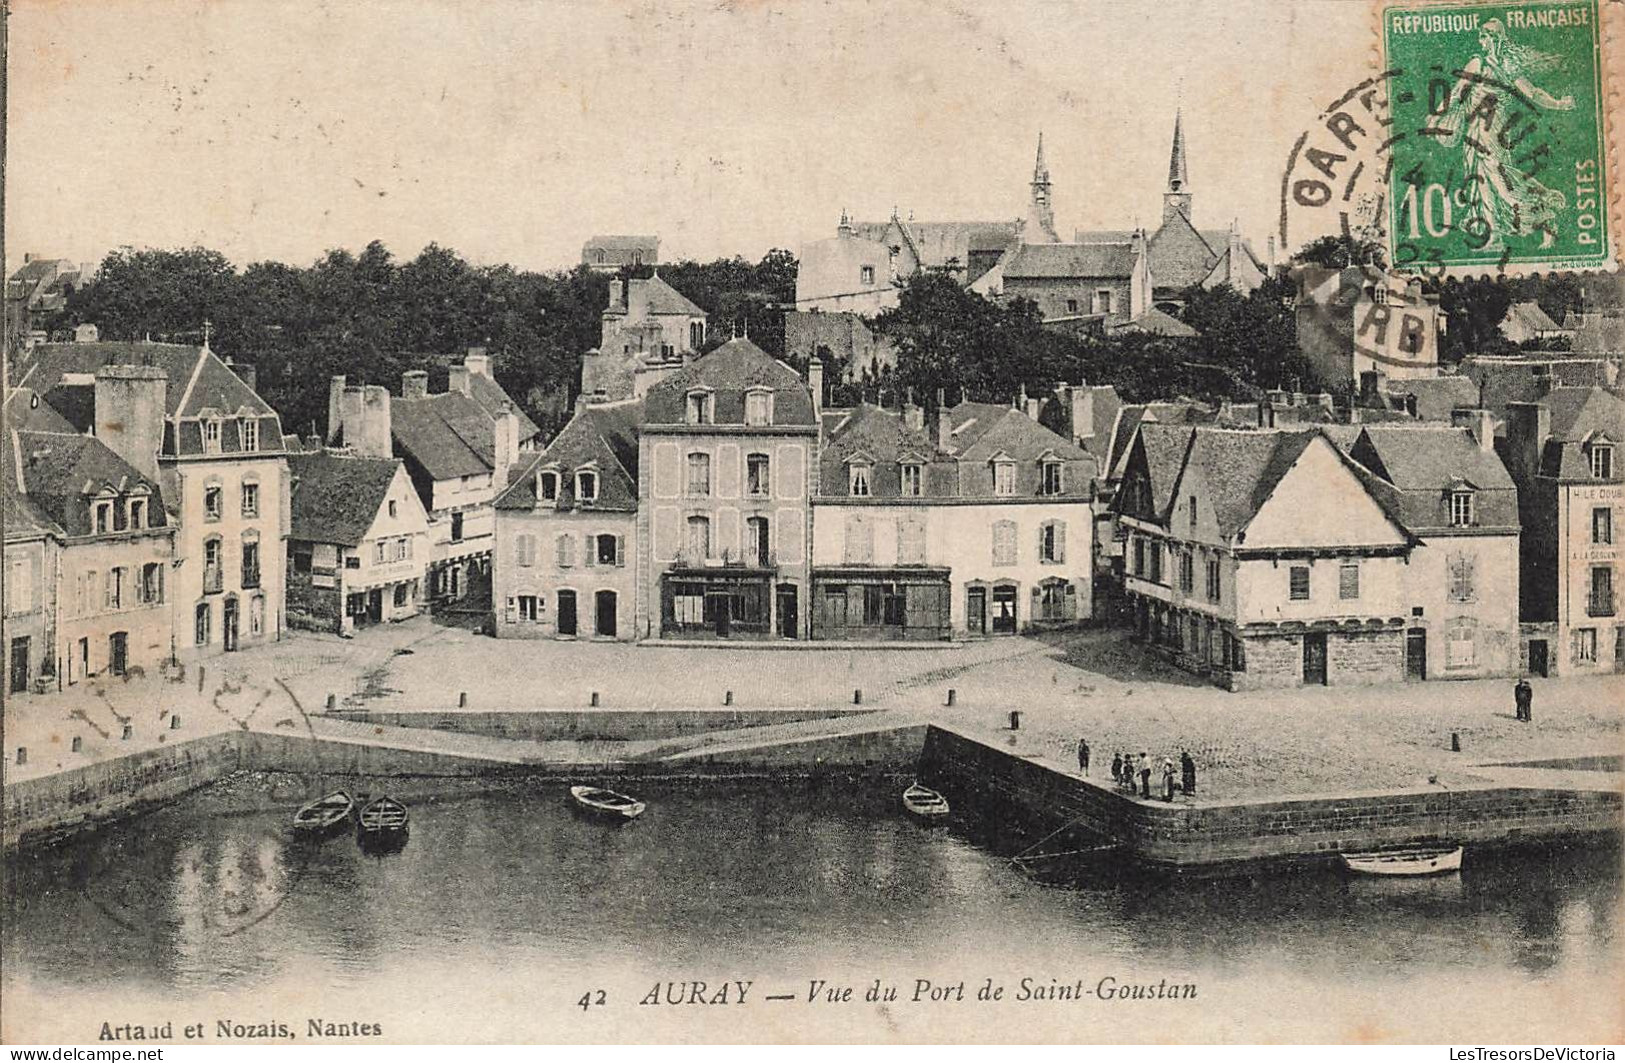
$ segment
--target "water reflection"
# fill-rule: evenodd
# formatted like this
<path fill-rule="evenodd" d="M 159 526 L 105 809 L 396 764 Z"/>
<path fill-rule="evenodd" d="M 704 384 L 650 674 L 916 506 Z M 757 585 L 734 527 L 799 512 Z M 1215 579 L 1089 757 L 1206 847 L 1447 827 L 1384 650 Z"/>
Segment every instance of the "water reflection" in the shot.
<path fill-rule="evenodd" d="M 367 855 L 348 834 L 313 847 L 292 842 L 283 809 L 222 815 L 202 797 L 49 851 L 24 853 L 8 861 L 3 942 L 9 974 L 70 984 L 93 972 L 98 984 L 249 987 L 294 973 L 349 987 L 404 956 L 477 954 L 496 967 L 586 966 L 631 958 L 657 971 L 697 966 L 763 972 L 805 970 L 810 964 L 901 968 L 951 957 L 997 955 L 1014 964 L 1075 964 L 1081 955 L 1213 973 L 1261 962 L 1327 986 L 1400 968 L 1539 974 L 1562 965 L 1601 970 L 1614 954 L 1620 884 L 1617 849 L 1588 846 L 1514 852 L 1471 851 L 1460 876 L 1404 881 L 1351 878 L 1333 870 L 1194 881 L 1128 873 L 1058 888 L 1032 880 L 1006 858 L 1028 842 L 995 826 L 975 834 L 923 829 L 903 817 L 890 786 L 867 791 L 677 790 L 647 792 L 651 809 L 637 822 L 615 829 L 568 812 L 561 787 L 526 786 L 503 792 L 414 798 L 412 843 L 396 854 Z"/>

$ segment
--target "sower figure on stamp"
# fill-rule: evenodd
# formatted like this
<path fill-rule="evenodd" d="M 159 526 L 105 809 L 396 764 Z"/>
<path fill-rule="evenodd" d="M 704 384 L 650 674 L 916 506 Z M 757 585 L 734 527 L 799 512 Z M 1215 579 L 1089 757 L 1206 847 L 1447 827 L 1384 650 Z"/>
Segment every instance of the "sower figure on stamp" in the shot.
<path fill-rule="evenodd" d="M 1527 678 L 1521 676 L 1514 689 L 1516 710 L 1516 718 L 1521 721 L 1532 722 L 1532 687 Z"/>
<path fill-rule="evenodd" d="M 1079 768 L 1084 775 L 1088 774 L 1090 759 L 1090 748 L 1086 739 L 1080 738 L 1078 744 L 1078 748 L 1077 752 Z"/>

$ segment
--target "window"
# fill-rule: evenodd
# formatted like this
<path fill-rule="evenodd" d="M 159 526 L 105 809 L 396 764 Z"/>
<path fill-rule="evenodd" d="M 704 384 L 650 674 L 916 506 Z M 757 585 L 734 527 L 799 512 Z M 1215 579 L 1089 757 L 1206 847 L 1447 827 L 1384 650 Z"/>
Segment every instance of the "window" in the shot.
<path fill-rule="evenodd" d="M 747 391 L 745 398 L 745 423 L 750 426 L 765 426 L 772 422 L 772 406 L 773 394 L 771 390 L 758 388 Z"/>
<path fill-rule="evenodd" d="M 207 420 L 203 423 L 204 439 L 204 453 L 219 453 L 221 448 L 221 428 L 222 422 L 216 418 Z"/>
<path fill-rule="evenodd" d="M 1206 565 L 1206 591 L 1208 600 L 1212 602 L 1219 602 L 1221 598 L 1221 570 L 1220 561 L 1216 558 L 1209 558 Z"/>
<path fill-rule="evenodd" d="M 388 556 L 388 545 L 386 540 L 379 539 L 374 545 L 374 553 L 373 562 L 380 565 L 386 563 Z"/>
<path fill-rule="evenodd" d="M 559 479 L 557 472 L 545 471 L 539 474 L 538 483 L 538 492 L 540 499 L 544 501 L 556 501 L 558 497 Z"/>
<path fill-rule="evenodd" d="M 1474 574 L 1475 565 L 1472 558 L 1464 555 L 1459 555 L 1447 561 L 1448 593 L 1449 600 L 1456 602 L 1469 602 L 1475 599 Z"/>
<path fill-rule="evenodd" d="M 1062 494 L 1064 489 L 1063 474 L 1063 466 L 1061 461 L 1044 461 L 1041 467 L 1041 494 L 1051 496 Z"/>
<path fill-rule="evenodd" d="M 1053 578 L 1042 582 L 1036 590 L 1038 597 L 1038 614 L 1037 619 L 1045 621 L 1075 620 L 1076 589 L 1069 581 Z"/>
<path fill-rule="evenodd" d="M 1013 565 L 1017 563 L 1017 544 L 1016 540 L 1017 530 L 1015 522 L 1001 519 L 992 525 L 992 563 L 997 566 Z"/>
<path fill-rule="evenodd" d="M 994 495 L 1002 497 L 1014 496 L 1015 491 L 1015 467 L 1013 462 L 1007 461 L 999 461 L 994 464 Z"/>
<path fill-rule="evenodd" d="M 578 471 L 576 494 L 578 502 L 587 503 L 595 502 L 598 494 L 598 477 L 595 471 Z"/>
<path fill-rule="evenodd" d="M 1291 600 L 1310 600 L 1310 569 L 1306 566 L 1292 566 L 1289 571 L 1289 596 Z"/>
<path fill-rule="evenodd" d="M 868 463 L 860 462 L 854 462 L 849 465 L 849 495 L 855 497 L 868 497 L 871 493 L 871 467 Z"/>
<path fill-rule="evenodd" d="M 536 561 L 536 541 L 534 535 L 522 534 L 515 537 L 515 556 L 516 564 L 521 567 L 533 567 Z"/>
<path fill-rule="evenodd" d="M 1188 526 L 1190 530 L 1194 532 L 1197 526 L 1197 497 L 1193 494 L 1188 497 L 1187 503 L 1188 519 Z"/>
<path fill-rule="evenodd" d="M 464 514 L 460 511 L 451 513 L 451 542 L 461 542 L 464 534 Z"/>
<path fill-rule="evenodd" d="M 1452 526 L 1460 527 L 1471 526 L 1474 522 L 1474 500 L 1472 492 L 1461 490 L 1451 492 L 1450 503 L 1450 518 Z"/>
<path fill-rule="evenodd" d="M 704 345 L 704 338 L 705 326 L 703 321 L 691 321 L 689 327 L 689 345 L 691 349 L 697 350 Z"/>
<path fill-rule="evenodd" d="M 875 267 L 866 265 L 860 268 L 860 284 L 866 286 L 873 285 L 875 280 Z"/>
<path fill-rule="evenodd" d="M 164 567 L 161 562 L 152 562 L 144 565 L 141 571 L 141 579 L 138 590 L 139 601 L 145 604 L 159 604 L 163 602 L 163 575 Z"/>
<path fill-rule="evenodd" d="M 196 605 L 194 621 L 194 629 L 195 645 L 204 646 L 210 643 L 212 635 L 212 610 L 209 603 L 205 602 Z"/>
<path fill-rule="evenodd" d="M 138 530 L 146 527 L 146 499 L 136 498 L 128 500 L 128 527 L 132 530 Z"/>
<path fill-rule="evenodd" d="M 1476 666 L 1476 642 L 1473 629 L 1470 625 L 1459 624 L 1448 629 L 1445 635 L 1446 659 L 1446 669 L 1470 668 Z"/>
<path fill-rule="evenodd" d="M 770 540 L 770 523 L 766 517 L 754 516 L 746 519 L 745 561 L 756 566 L 766 566 L 771 563 Z"/>
<path fill-rule="evenodd" d="M 255 452 L 259 450 L 259 422 L 257 418 L 247 418 L 240 422 L 241 439 L 242 445 L 241 449 L 246 452 Z"/>
<path fill-rule="evenodd" d="M 1357 563 L 1342 563 L 1339 569 L 1339 600 L 1357 600 L 1360 596 L 1360 570 Z"/>
<path fill-rule="evenodd" d="M 216 484 L 205 486 L 203 498 L 204 518 L 208 521 L 217 521 L 221 519 L 223 510 L 223 488 Z"/>
<path fill-rule="evenodd" d="M 1179 556 L 1179 583 L 1181 592 L 1189 594 L 1194 592 L 1194 558 L 1190 550 L 1181 550 Z"/>
<path fill-rule="evenodd" d="M 711 490 L 711 459 L 708 453 L 694 452 L 687 455 L 687 479 L 686 494 L 690 497 L 709 497 Z"/>
<path fill-rule="evenodd" d="M 846 563 L 857 564 L 871 563 L 873 559 L 873 529 L 867 517 L 860 513 L 847 514 L 845 529 L 844 546 L 844 559 Z"/>
<path fill-rule="evenodd" d="M 259 588 L 261 582 L 260 561 L 258 540 L 250 539 L 243 542 L 241 548 L 241 586 L 245 589 Z"/>
<path fill-rule="evenodd" d="M 313 563 L 313 547 L 309 544 L 296 544 L 291 547 L 291 556 L 293 569 L 296 574 L 308 574 L 312 571 Z"/>
<path fill-rule="evenodd" d="M 1152 540 L 1149 544 L 1149 581 L 1162 585 L 1164 581 L 1163 570 L 1163 545 L 1160 541 Z"/>
<path fill-rule="evenodd" d="M 537 622 L 539 618 L 538 598 L 533 595 L 520 595 L 517 599 L 517 605 L 518 619 L 522 622 Z"/>
<path fill-rule="evenodd" d="M 1136 536 L 1133 540 L 1133 575 L 1138 576 L 1144 576 L 1147 570 L 1146 557 L 1146 539 Z"/>
<path fill-rule="evenodd" d="M 1058 521 L 1046 521 L 1039 528 L 1039 558 L 1042 563 L 1062 563 L 1065 558 L 1065 523 Z"/>
<path fill-rule="evenodd" d="M 85 572 L 81 575 L 76 589 L 77 595 L 77 614 L 81 616 L 88 616 L 95 612 L 97 608 L 94 601 L 99 585 L 97 571 L 92 569 Z"/>
<path fill-rule="evenodd" d="M 94 532 L 99 535 L 106 534 L 113 530 L 113 504 L 109 502 L 96 502 L 94 509 Z"/>
<path fill-rule="evenodd" d="M 4 610 L 7 614 L 31 612 L 33 608 L 33 559 L 29 557 L 12 558 L 4 585 Z M 81 614 L 83 609 L 81 602 Z"/>
<path fill-rule="evenodd" d="M 618 537 L 611 533 L 602 533 L 594 537 L 596 561 L 598 565 L 612 566 L 619 563 Z"/>
<path fill-rule="evenodd" d="M 711 424 L 713 419 L 712 397 L 709 392 L 701 391 L 688 392 L 686 410 L 686 424 Z"/>
<path fill-rule="evenodd" d="M 747 492 L 749 496 L 758 498 L 767 497 L 771 492 L 770 463 L 768 455 L 760 453 L 753 453 L 747 456 Z"/>
<path fill-rule="evenodd" d="M 113 567 L 106 573 L 105 607 L 110 610 L 116 610 L 123 608 L 124 578 L 124 569 L 120 567 Z"/>
<path fill-rule="evenodd" d="M 1111 289 L 1098 289 L 1094 294 L 1094 314 L 1111 314 L 1113 309 L 1113 293 Z"/>
<path fill-rule="evenodd" d="M 393 603 L 396 608 L 406 608 L 409 604 L 411 591 L 410 586 L 406 581 L 395 584 L 393 596 Z"/>
<path fill-rule="evenodd" d="M 410 537 L 398 537 L 394 543 L 394 560 L 399 561 L 409 560 L 412 555 L 412 542 Z"/>
<path fill-rule="evenodd" d="M 254 637 L 262 635 L 264 631 L 265 611 L 265 597 L 261 595 L 254 595 L 249 602 L 249 636 Z"/>
<path fill-rule="evenodd" d="M 1587 605 L 1587 613 L 1591 616 L 1615 616 L 1615 608 L 1612 567 L 1607 565 L 1596 565 L 1590 569 L 1590 590 Z"/>
<path fill-rule="evenodd" d="M 1597 632 L 1595 628 L 1580 628 L 1572 631 L 1572 659 L 1574 663 L 1594 663 L 1597 658 Z"/>
<path fill-rule="evenodd" d="M 241 515 L 247 519 L 259 516 L 258 493 L 258 486 L 256 482 L 249 481 L 241 484 Z"/>
<path fill-rule="evenodd" d="M 1079 303 L 1077 299 L 1067 299 L 1066 304 L 1067 314 L 1077 314 L 1079 311 Z"/>
<path fill-rule="evenodd" d="M 696 561 L 708 559 L 711 555 L 710 522 L 706 516 L 695 515 L 688 518 L 687 523 L 686 551 L 691 559 Z"/>
<path fill-rule="evenodd" d="M 1592 476 L 1598 479 L 1610 479 L 1614 476 L 1613 469 L 1614 448 L 1610 445 L 1600 443 L 1592 445 L 1590 455 L 1590 464 Z"/>
<path fill-rule="evenodd" d="M 223 584 L 222 541 L 217 536 L 204 541 L 204 593 L 220 592 Z"/>
<path fill-rule="evenodd" d="M 906 516 L 898 520 L 898 563 L 902 565 L 913 565 L 924 564 L 926 559 L 926 529 L 924 520 L 917 516 Z"/>
<path fill-rule="evenodd" d="M 1612 507 L 1595 507 L 1592 512 L 1592 540 L 1593 544 L 1608 545 L 1613 543 L 1612 522 Z"/>
<path fill-rule="evenodd" d="M 900 479 L 900 492 L 903 497 L 920 497 L 922 493 L 922 468 L 920 464 L 914 463 L 904 463 L 899 465 Z"/>
<path fill-rule="evenodd" d="M 394 518 L 398 516 L 398 505 L 397 501 L 392 499 L 387 502 L 387 513 L 389 517 Z"/>
<path fill-rule="evenodd" d="M 556 542 L 556 565 L 561 568 L 568 568 L 574 566 L 575 554 L 575 537 L 567 534 L 558 536 Z"/>

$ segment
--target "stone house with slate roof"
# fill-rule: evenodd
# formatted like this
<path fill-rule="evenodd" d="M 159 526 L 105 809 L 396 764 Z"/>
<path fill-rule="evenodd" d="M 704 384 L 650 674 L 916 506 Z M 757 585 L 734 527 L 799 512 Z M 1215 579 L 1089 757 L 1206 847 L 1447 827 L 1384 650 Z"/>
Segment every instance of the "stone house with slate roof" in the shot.
<path fill-rule="evenodd" d="M 1509 402 L 1506 407 L 1505 459 L 1518 488 L 1522 525 L 1521 613 L 1524 624 L 1524 663 L 1528 672 L 1539 675 L 1625 673 L 1625 622 L 1620 611 L 1620 584 L 1625 571 L 1618 528 L 1625 519 L 1625 472 L 1620 461 L 1625 449 L 1625 400 L 1602 388 L 1555 387 L 1536 402 Z"/>
<path fill-rule="evenodd" d="M 47 316 L 64 310 L 68 297 L 84 282 L 83 272 L 78 265 L 69 260 L 48 258 L 34 254 L 25 254 L 23 265 L 8 278 L 5 293 L 5 352 L 8 357 L 49 337 L 41 328 Z"/>
<path fill-rule="evenodd" d="M 596 273 L 613 273 L 625 268 L 633 268 L 658 265 L 659 237 L 654 235 L 594 235 L 583 244 L 581 263 Z"/>
<path fill-rule="evenodd" d="M 1027 411 L 989 404 L 965 403 L 941 412 L 931 433 L 918 406 L 898 412 L 864 404 L 849 410 L 824 410 L 819 480 L 813 502 L 812 637 L 835 639 L 942 639 L 1008 634 L 1089 619 L 1092 609 L 1092 487 L 1098 465 L 1077 445 L 1037 423 Z"/>
<path fill-rule="evenodd" d="M 581 392 L 592 401 L 614 401 L 641 397 L 654 383 L 681 368 L 706 342 L 707 314 L 656 274 L 649 278 L 632 278 L 624 284 L 619 278 L 610 282 L 609 302 L 603 313 L 600 346 L 583 354 Z"/>
<path fill-rule="evenodd" d="M 573 418 L 547 446 L 516 467 L 509 486 L 495 498 L 496 548 L 493 570 L 494 631 L 497 637 L 632 640 L 640 635 L 635 613 L 638 596 L 639 433 L 644 403 L 631 398 L 622 402 L 579 405 Z"/>
<path fill-rule="evenodd" d="M 747 339 L 735 338 L 654 385 L 646 394 L 639 434 L 636 638 L 807 638 L 809 629 L 806 602 L 809 585 L 810 497 L 817 470 L 818 422 L 809 388 L 790 367 L 766 354 Z"/>
<path fill-rule="evenodd" d="M 396 622 L 420 614 L 427 606 L 427 577 L 431 548 L 429 519 L 401 459 L 358 456 L 348 451 L 323 449 L 290 454 L 288 460 L 292 476 L 287 615 L 290 626 L 350 635 L 358 628 L 381 622 Z"/>
<path fill-rule="evenodd" d="M 3 569 L 0 573 L 0 623 L 3 629 L 5 691 L 8 697 L 34 690 L 54 689 L 57 684 L 57 571 L 62 538 L 61 530 L 24 492 L 19 476 L 17 433 L 9 430 L 0 435 L 0 531 L 4 532 Z M 11 410 L 9 402 L 6 413 L 9 426 Z"/>
<path fill-rule="evenodd" d="M 248 383 L 206 346 L 141 343 L 40 343 L 20 385 L 36 393 L 79 432 L 92 434 L 149 482 L 157 484 L 174 530 L 174 561 L 163 590 L 175 614 L 174 656 L 187 660 L 280 639 L 284 624 L 286 538 L 289 518 L 287 473 L 279 417 Z"/>

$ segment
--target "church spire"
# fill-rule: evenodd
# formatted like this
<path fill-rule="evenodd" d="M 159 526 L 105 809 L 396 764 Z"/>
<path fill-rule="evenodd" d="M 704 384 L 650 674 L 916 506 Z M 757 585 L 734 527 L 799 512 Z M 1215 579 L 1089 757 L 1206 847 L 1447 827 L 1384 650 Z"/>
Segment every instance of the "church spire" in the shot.
<path fill-rule="evenodd" d="M 1176 115 L 1170 159 L 1168 183 L 1164 196 L 1163 220 L 1165 225 L 1171 220 L 1174 214 L 1181 214 L 1187 222 L 1192 222 L 1191 195 L 1189 189 L 1185 144 L 1182 127 L 1182 112 L 1176 109 Z"/>
<path fill-rule="evenodd" d="M 1022 240 L 1026 243 L 1059 243 L 1059 237 L 1055 229 L 1050 177 L 1044 158 L 1042 134 L 1040 130 L 1032 182 L 1029 209 L 1024 223 Z"/>
<path fill-rule="evenodd" d="M 1039 131 L 1033 179 L 1033 185 L 1043 184 L 1047 186 L 1049 182 L 1049 173 L 1045 163 L 1042 132 Z"/>

